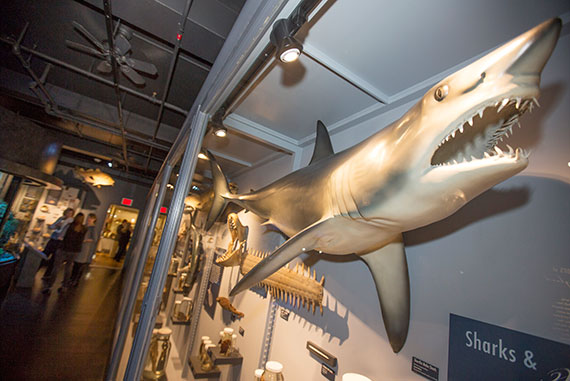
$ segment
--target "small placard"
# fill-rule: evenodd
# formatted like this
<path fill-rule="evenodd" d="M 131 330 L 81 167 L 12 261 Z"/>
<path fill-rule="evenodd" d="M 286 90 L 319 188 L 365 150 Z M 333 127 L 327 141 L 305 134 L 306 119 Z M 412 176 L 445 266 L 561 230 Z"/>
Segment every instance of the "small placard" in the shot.
<path fill-rule="evenodd" d="M 327 379 L 331 381 L 334 381 L 335 379 L 335 373 L 333 369 L 324 364 L 322 364 L 321 370 L 321 374 Z"/>
<path fill-rule="evenodd" d="M 428 363 L 422 360 L 412 356 L 412 365 L 411 370 L 415 373 L 419 374 L 429 380 L 434 381 L 438 381 L 439 373 L 439 368 Z"/>
<path fill-rule="evenodd" d="M 283 320 L 288 321 L 290 313 L 291 312 L 283 308 L 281 308 L 280 311 L 280 316 Z"/>

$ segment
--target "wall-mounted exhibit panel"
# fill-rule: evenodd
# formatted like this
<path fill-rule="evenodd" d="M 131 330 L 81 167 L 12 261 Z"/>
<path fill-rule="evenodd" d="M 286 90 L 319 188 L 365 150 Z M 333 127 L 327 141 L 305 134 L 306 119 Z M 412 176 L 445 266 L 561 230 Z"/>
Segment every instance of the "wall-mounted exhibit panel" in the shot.
<path fill-rule="evenodd" d="M 297 85 L 278 75 L 285 66 L 268 64 L 234 111 L 234 120 L 248 119 L 260 131 L 270 130 L 298 148 L 226 179 L 222 154 L 206 152 L 210 170 L 204 183 L 212 184 L 212 191 L 198 190 L 190 197 L 170 263 L 157 321 L 169 328 L 168 350 L 149 353 L 169 353 L 165 373 L 169 380 L 210 378 L 224 380 L 253 379 L 255 370 L 268 366 L 291 380 L 342 380 L 344 374 L 356 373 L 374 380 L 478 380 L 481 363 L 489 370 L 484 379 L 551 379 L 563 376 L 570 353 L 570 258 L 567 251 L 570 244 L 570 178 L 566 148 L 570 142 L 569 130 L 558 127 L 570 119 L 569 72 L 563 68 L 570 66 L 567 18 L 547 20 L 503 46 L 462 62 L 463 52 L 445 54 L 451 65 L 436 75 L 427 67 L 417 88 L 408 82 L 367 76 L 379 87 L 389 89 L 385 104 L 377 109 L 357 89 L 343 108 L 333 100 L 330 89 L 356 83 L 355 77 L 332 81 L 339 71 L 367 73 L 366 64 L 348 59 L 352 66 L 318 73 L 317 52 L 309 43 L 318 43 L 332 16 L 342 7 L 329 4 L 320 8 L 323 24 L 307 35 L 308 55 L 297 63 L 309 70 Z M 327 113 L 320 102 L 315 108 L 302 97 L 310 87 L 309 98 L 324 90 L 334 112 Z M 308 113 L 325 113 L 310 122 L 317 130 L 314 145 L 302 124 Z M 331 134 L 317 119 L 332 118 Z M 299 112 L 292 117 L 283 111 L 286 104 Z M 482 45 L 490 49 L 497 41 L 491 39 Z M 342 61 L 343 52 L 329 54 Z M 263 112 L 256 111 L 256 104 L 264 104 Z M 286 125 L 293 120 L 295 125 L 289 132 Z M 554 5 L 546 14 L 559 12 Z"/>

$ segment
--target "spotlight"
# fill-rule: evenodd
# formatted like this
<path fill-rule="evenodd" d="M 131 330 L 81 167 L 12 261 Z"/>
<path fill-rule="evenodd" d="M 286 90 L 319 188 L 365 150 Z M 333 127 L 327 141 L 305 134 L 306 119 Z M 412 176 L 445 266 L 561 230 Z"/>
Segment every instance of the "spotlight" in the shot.
<path fill-rule="evenodd" d="M 227 135 L 227 129 L 225 126 L 221 125 L 217 125 L 214 129 L 214 134 L 218 137 L 226 137 Z"/>
<path fill-rule="evenodd" d="M 208 160 L 208 157 L 203 153 L 201 152 L 198 154 L 198 158 L 204 160 Z"/>
<path fill-rule="evenodd" d="M 287 63 L 292 62 L 298 59 L 303 49 L 302 44 L 293 37 L 293 34 L 299 29 L 299 25 L 288 19 L 280 19 L 275 22 L 270 36 L 271 41 L 277 49 L 277 53 L 276 54 L 282 62 Z"/>
<path fill-rule="evenodd" d="M 302 51 L 302 46 L 297 40 L 292 37 L 285 37 L 282 41 L 282 46 L 279 52 L 279 58 L 283 63 L 288 63 L 296 61 L 299 57 Z"/>
<path fill-rule="evenodd" d="M 213 130 L 214 135 L 218 137 L 226 137 L 227 135 L 227 128 L 224 126 L 223 121 L 223 116 L 224 110 L 220 109 L 213 115 L 211 119 L 211 123 Z"/>
<path fill-rule="evenodd" d="M 107 164 L 109 168 L 112 168 L 113 167 L 113 163 L 112 162 L 108 162 Z"/>

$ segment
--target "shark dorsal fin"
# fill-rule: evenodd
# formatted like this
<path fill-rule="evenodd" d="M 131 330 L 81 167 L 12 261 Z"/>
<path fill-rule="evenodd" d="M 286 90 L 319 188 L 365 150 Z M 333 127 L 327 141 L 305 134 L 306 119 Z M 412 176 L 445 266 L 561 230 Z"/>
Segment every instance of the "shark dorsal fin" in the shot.
<path fill-rule="evenodd" d="M 309 164 L 310 165 L 320 160 L 330 156 L 334 154 L 333 148 L 331 142 L 330 137 L 326 128 L 322 121 L 318 120 L 317 123 L 317 127 L 315 145 L 313 154 Z"/>

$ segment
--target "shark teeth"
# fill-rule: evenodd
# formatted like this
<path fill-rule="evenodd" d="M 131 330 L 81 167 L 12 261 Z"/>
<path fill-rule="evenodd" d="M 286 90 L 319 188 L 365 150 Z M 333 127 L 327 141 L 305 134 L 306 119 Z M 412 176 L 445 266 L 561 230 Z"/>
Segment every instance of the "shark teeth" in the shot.
<path fill-rule="evenodd" d="M 507 145 L 507 153 L 496 145 L 504 139 L 513 135 L 513 127 L 518 125 L 520 129 L 519 117 L 527 111 L 531 112 L 533 108 L 540 106 L 538 100 L 534 97 L 528 97 L 514 96 L 516 97 L 502 98 L 491 101 L 484 104 L 469 117 L 464 120 L 454 129 L 445 136 L 438 145 L 436 152 L 445 145 L 464 134 L 488 133 L 485 146 L 477 150 L 478 152 L 472 152 L 475 148 L 470 149 L 465 147 L 463 152 L 448 154 L 449 158 L 434 164 L 435 152 L 432 158 L 432 165 L 453 165 L 480 160 L 496 159 L 498 157 L 509 157 L 517 159 L 521 157 L 529 157 L 525 151 L 518 148 L 516 150 Z M 491 123 L 482 120 L 484 116 L 492 121 L 494 117 L 492 111 L 495 115 L 499 115 L 496 122 L 496 126 L 492 126 L 495 122 Z M 482 131 L 470 130 L 474 128 Z"/>

